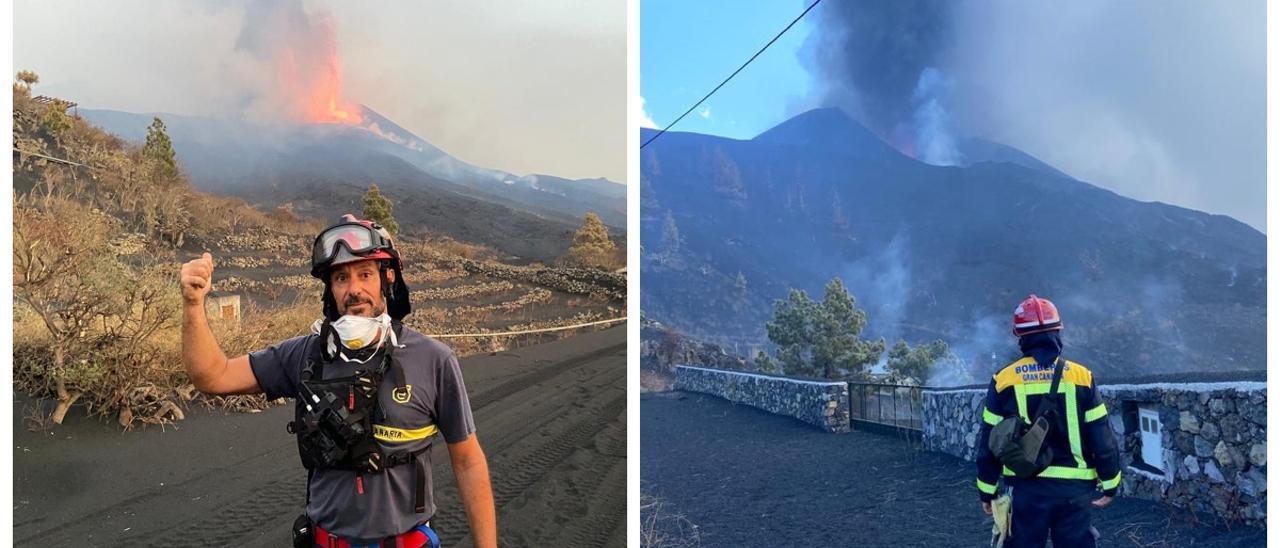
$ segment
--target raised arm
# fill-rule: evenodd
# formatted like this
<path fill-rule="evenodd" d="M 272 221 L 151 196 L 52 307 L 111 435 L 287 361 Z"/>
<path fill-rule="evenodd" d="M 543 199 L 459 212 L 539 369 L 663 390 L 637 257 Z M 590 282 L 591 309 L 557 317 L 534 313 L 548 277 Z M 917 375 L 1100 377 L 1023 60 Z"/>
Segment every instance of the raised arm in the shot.
<path fill-rule="evenodd" d="M 204 253 L 202 257 L 185 263 L 181 268 L 180 283 L 183 295 L 182 343 L 182 357 L 184 365 L 195 387 L 202 392 L 216 395 L 257 393 L 262 391 L 251 369 L 248 356 L 244 355 L 231 359 L 227 358 L 214 337 L 207 320 L 205 308 L 205 299 L 211 288 L 211 280 L 214 264 L 210 253 Z"/>

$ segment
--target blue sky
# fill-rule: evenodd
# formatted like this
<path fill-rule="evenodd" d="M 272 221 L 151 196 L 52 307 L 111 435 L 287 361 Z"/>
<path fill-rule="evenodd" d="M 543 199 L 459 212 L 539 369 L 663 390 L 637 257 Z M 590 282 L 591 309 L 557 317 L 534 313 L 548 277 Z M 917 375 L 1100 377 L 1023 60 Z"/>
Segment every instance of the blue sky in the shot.
<path fill-rule="evenodd" d="M 645 113 L 661 128 L 672 121 L 734 70 L 802 11 L 808 4 L 798 1 L 740 1 L 716 0 L 693 2 L 670 0 L 642 0 L 640 12 L 640 81 Z M 812 27 L 807 16 L 735 78 L 672 129 L 737 138 L 750 138 L 797 113 L 809 96 L 811 78 L 796 55 Z"/>

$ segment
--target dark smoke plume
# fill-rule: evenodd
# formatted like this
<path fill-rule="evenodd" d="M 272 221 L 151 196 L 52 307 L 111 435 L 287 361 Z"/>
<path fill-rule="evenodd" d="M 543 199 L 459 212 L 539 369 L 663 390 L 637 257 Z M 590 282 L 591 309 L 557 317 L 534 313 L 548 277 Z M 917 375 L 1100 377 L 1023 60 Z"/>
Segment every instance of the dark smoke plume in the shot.
<path fill-rule="evenodd" d="M 830 2 L 817 11 L 817 26 L 805 46 L 807 61 L 818 83 L 821 103 L 841 106 L 894 146 L 913 156 L 920 156 L 918 138 L 922 130 L 936 132 L 944 129 L 937 124 L 946 120 L 945 76 L 937 72 L 940 58 L 952 42 L 952 3 L 938 0 L 909 0 L 866 2 Z"/>
<path fill-rule="evenodd" d="M 1159 3 L 1076 0 L 1069 2 L 999 2 L 964 0 L 836 0 L 822 3 L 809 16 L 810 31 L 799 56 L 812 77 L 811 95 L 796 106 L 842 108 L 903 153 L 935 165 L 965 164 L 991 158 L 973 143 L 987 141 L 1016 148 L 1068 175 L 1139 200 L 1154 200 L 1232 216 L 1260 229 L 1265 227 L 1266 2 L 1199 2 L 1180 0 Z"/>

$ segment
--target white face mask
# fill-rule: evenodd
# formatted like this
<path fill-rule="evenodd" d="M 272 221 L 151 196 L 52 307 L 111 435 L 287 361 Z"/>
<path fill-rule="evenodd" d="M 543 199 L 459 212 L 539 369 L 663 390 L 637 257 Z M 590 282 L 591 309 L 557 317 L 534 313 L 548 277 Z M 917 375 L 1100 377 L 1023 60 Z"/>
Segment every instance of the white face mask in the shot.
<path fill-rule="evenodd" d="M 344 315 L 331 324 L 343 346 L 352 350 L 358 350 L 374 345 L 381 345 L 390 329 L 391 323 L 390 317 L 385 313 L 376 317 L 368 317 L 352 315 Z"/>
<path fill-rule="evenodd" d="M 341 349 L 331 337 L 326 343 L 328 355 L 335 356 L 347 362 L 364 363 L 377 354 L 376 350 L 389 338 L 393 347 L 402 348 L 391 325 L 391 318 L 385 313 L 380 316 L 372 318 L 361 316 L 345 315 L 330 324 L 334 331 L 337 339 L 341 340 Z M 312 326 L 312 332 L 318 334 L 322 331 L 323 319 L 318 319 Z M 365 356 L 362 358 L 348 356 L 344 350 L 350 349 L 357 356 Z M 367 352 L 356 352 L 362 349 L 371 349 Z"/>

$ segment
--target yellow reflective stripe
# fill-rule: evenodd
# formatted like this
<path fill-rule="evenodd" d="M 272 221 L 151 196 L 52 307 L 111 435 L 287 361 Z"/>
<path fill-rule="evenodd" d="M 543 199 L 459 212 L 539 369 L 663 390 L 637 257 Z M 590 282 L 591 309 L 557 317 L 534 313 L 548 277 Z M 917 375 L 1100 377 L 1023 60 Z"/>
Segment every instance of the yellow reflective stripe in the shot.
<path fill-rule="evenodd" d="M 980 478 L 976 480 L 978 489 L 982 492 L 987 494 L 994 495 L 997 491 L 997 486 L 992 484 L 984 483 Z"/>
<path fill-rule="evenodd" d="M 1085 412 L 1085 422 L 1092 422 L 1100 419 L 1106 416 L 1107 410 L 1104 403 L 1099 405 Z"/>
<path fill-rule="evenodd" d="M 1028 385 L 1020 384 L 1013 385 L 1014 386 L 1018 412 L 1023 421 L 1029 423 L 1029 419 L 1027 410 L 1026 391 Z"/>
<path fill-rule="evenodd" d="M 1049 466 L 1037 476 L 1044 478 L 1064 479 L 1097 480 L 1097 475 L 1096 470 L 1092 468 L 1079 468 L 1060 466 Z M 1015 474 L 1006 467 L 1002 469 L 1005 476 L 1014 476 Z"/>
<path fill-rule="evenodd" d="M 1066 413 L 1070 446 L 1074 458 L 1075 458 L 1078 468 L 1088 468 L 1083 456 L 1079 424 L 1079 416 L 1077 404 L 1077 391 L 1073 388 L 1066 391 L 1065 395 Z"/>
<path fill-rule="evenodd" d="M 1026 384 L 1024 390 L 1027 395 L 1041 395 L 1048 394 L 1050 390 L 1050 382 Z M 1067 380 L 1063 379 L 1059 381 L 1058 393 L 1063 394 L 1074 390 L 1075 385 Z"/>
<path fill-rule="evenodd" d="M 394 443 L 418 440 L 427 438 L 438 432 L 437 426 L 433 424 L 422 428 L 414 429 L 402 429 L 378 424 L 374 424 L 374 436 L 377 440 Z"/>
<path fill-rule="evenodd" d="M 994 426 L 998 424 L 1003 420 L 1003 417 L 992 412 L 984 406 L 983 411 L 983 419 L 985 423 Z"/>
<path fill-rule="evenodd" d="M 1115 477 L 1109 480 L 1105 480 L 1101 482 L 1103 490 L 1109 490 L 1117 487 L 1121 480 L 1121 472 L 1118 471 L 1115 476 Z"/>

